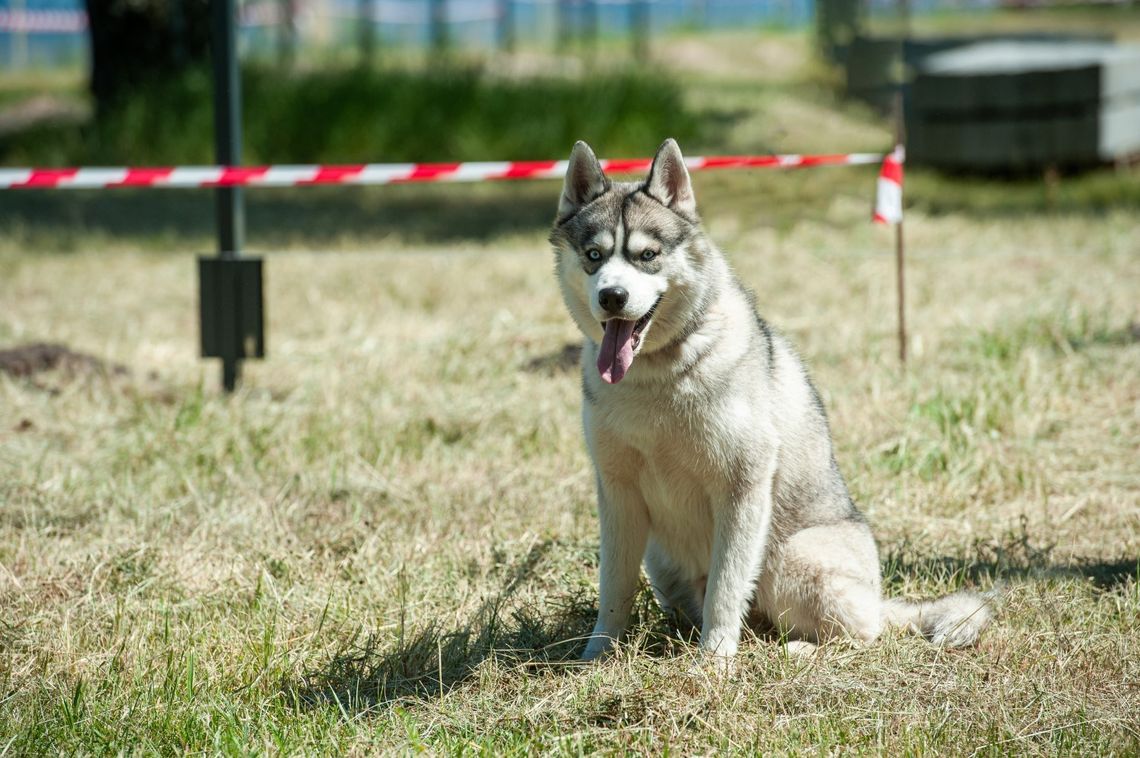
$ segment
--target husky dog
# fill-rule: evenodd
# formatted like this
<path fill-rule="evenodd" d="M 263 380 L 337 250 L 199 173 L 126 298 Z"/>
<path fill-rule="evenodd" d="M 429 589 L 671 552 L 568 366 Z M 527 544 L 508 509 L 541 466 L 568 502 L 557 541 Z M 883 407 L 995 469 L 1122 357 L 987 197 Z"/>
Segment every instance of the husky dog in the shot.
<path fill-rule="evenodd" d="M 752 297 L 702 230 L 690 180 L 679 146 L 671 138 L 660 147 L 644 183 L 611 182 L 588 145 L 579 141 L 572 150 L 552 234 L 557 274 L 565 304 L 585 338 L 581 361 L 585 438 L 596 471 L 600 533 L 600 601 L 597 621 L 582 658 L 591 660 L 611 648 L 627 626 L 642 563 L 661 607 L 700 629 L 700 648 L 723 657 L 736 654 L 744 622 L 769 625 L 804 647 L 837 635 L 870 642 L 888 625 L 905 626 L 944 646 L 970 645 L 992 615 L 983 597 L 965 592 L 920 603 L 882 599 L 878 553 L 870 528 L 853 503 L 835 460 L 826 413 L 800 359 L 786 340 L 756 314 Z"/>

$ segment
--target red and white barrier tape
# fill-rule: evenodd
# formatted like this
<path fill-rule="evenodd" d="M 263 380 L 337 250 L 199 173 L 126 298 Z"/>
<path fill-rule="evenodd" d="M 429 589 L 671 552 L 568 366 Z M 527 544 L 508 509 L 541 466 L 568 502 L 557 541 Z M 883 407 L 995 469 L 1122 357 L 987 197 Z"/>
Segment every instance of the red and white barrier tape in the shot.
<path fill-rule="evenodd" d="M 903 213 L 902 199 L 903 167 L 905 160 L 905 151 L 903 145 L 897 145 L 893 151 L 884 157 L 877 182 L 876 201 L 872 217 L 873 221 L 880 224 L 896 224 L 902 221 Z"/>
<path fill-rule="evenodd" d="M 127 187 L 195 188 L 226 186 L 281 187 L 316 185 L 377 185 L 419 182 L 469 182 L 520 179 L 561 179 L 566 172 L 567 161 L 523 161 L 516 162 L 417 163 L 336 165 L 202 166 L 127 168 L 28 168 L 0 169 L 0 189 L 97 189 Z M 862 165 L 879 163 L 885 156 L 874 153 L 847 154 L 688 157 L 685 161 L 690 170 L 741 168 L 799 168 L 834 165 Z M 601 160 L 602 167 L 609 173 L 629 173 L 647 171 L 652 159 Z"/>

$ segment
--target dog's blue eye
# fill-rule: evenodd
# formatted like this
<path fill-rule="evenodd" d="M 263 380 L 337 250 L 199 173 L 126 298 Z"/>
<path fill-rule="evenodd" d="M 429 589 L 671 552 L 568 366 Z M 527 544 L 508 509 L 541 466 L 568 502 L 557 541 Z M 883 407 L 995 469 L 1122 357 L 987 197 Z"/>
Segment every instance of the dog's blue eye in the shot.
<path fill-rule="evenodd" d="M 658 255 L 657 251 L 651 249 L 647 249 L 642 252 L 640 256 L 641 260 L 646 261 L 651 261 Z"/>
<path fill-rule="evenodd" d="M 597 248 L 592 248 L 586 251 L 586 257 L 591 261 L 595 262 L 601 260 L 602 256 L 601 252 Z"/>

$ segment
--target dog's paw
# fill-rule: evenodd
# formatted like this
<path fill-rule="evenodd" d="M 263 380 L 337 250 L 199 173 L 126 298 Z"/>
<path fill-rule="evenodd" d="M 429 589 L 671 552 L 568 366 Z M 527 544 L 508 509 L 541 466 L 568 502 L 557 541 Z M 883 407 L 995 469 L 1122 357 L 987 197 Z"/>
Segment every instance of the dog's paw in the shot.
<path fill-rule="evenodd" d="M 613 639 L 608 637 L 591 637 L 589 642 L 586 648 L 580 656 L 579 661 L 583 663 L 598 661 L 611 656 L 615 648 L 615 643 Z"/>
<path fill-rule="evenodd" d="M 737 670 L 738 666 L 736 656 L 701 650 L 697 654 L 688 667 L 687 673 L 691 676 L 706 679 L 722 679 L 732 676 Z"/>
<path fill-rule="evenodd" d="M 609 656 L 609 651 L 597 651 L 597 652 L 586 650 L 582 654 L 577 661 L 581 664 L 588 664 L 600 662 Z"/>
<path fill-rule="evenodd" d="M 804 658 L 813 655 L 818 649 L 818 645 L 811 642 L 800 640 L 791 640 L 786 643 L 785 648 L 785 652 L 789 657 L 800 658 Z"/>

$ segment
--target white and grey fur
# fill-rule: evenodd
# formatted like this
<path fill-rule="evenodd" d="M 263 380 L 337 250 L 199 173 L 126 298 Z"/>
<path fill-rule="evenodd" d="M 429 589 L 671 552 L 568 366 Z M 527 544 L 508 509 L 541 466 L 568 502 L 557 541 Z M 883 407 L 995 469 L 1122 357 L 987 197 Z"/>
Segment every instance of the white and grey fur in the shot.
<path fill-rule="evenodd" d="M 835 460 L 826 413 L 801 361 L 785 339 L 756 314 L 753 299 L 702 230 L 689 176 L 678 146 L 671 138 L 661 146 L 644 183 L 617 183 L 606 177 L 589 145 L 578 141 L 572 152 L 551 240 L 555 252 L 557 276 L 567 308 L 585 337 L 582 359 L 583 415 L 587 448 L 595 466 L 600 524 L 600 600 L 597 621 L 582 658 L 591 659 L 610 649 L 627 625 L 642 563 L 660 605 L 701 629 L 700 648 L 727 657 L 736 653 L 744 623 L 771 625 L 790 639 L 814 643 L 836 635 L 871 642 L 889 625 L 909 628 L 944 646 L 971 645 L 992 615 L 985 597 L 963 591 L 928 603 L 882 599 L 878 552 L 870 528 L 853 503 Z M 595 365 L 608 313 L 599 303 L 599 291 L 616 283 L 630 292 L 619 318 L 637 320 L 657 305 L 643 331 L 627 376 L 614 384 L 603 381 Z"/>

